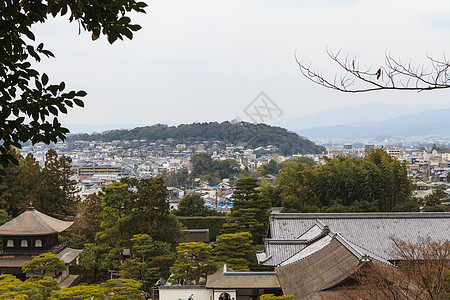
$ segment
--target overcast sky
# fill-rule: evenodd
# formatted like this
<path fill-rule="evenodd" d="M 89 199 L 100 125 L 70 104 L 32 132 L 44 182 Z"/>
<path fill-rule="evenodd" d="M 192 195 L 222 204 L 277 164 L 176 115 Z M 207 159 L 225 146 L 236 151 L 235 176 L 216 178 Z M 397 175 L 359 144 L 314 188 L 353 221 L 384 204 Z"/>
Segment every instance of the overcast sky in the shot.
<path fill-rule="evenodd" d="M 230 0 L 226 1 L 206 0 L 148 0 L 147 15 L 133 15 L 132 20 L 143 27 L 132 40 L 118 41 L 110 46 L 104 36 L 93 42 L 90 33 L 85 32 L 79 35 L 77 23 L 69 24 L 66 18 L 60 18 L 35 26 L 37 40 L 42 41 L 57 57 L 40 63 L 38 70 L 47 72 L 55 83 L 64 80 L 69 88 L 86 90 L 85 109 L 74 109 L 61 119 L 66 124 L 151 124 L 168 121 L 182 123 L 231 120 L 237 117 L 249 121 L 244 110 L 263 90 L 283 112 L 279 118 L 289 119 L 317 112 L 325 109 L 375 101 L 390 103 L 413 104 L 433 103 L 450 104 L 450 90 L 427 92 L 381 92 L 366 94 L 344 94 L 315 85 L 302 77 L 294 60 L 294 53 L 333 76 L 335 69 L 327 58 L 326 47 L 356 55 L 362 65 L 379 66 L 383 61 L 387 49 L 393 56 L 419 63 L 425 63 L 427 54 L 440 57 L 445 53 L 450 54 L 450 1 L 380 0 L 371 1 L 343 0 L 302 1 L 288 0 Z"/>

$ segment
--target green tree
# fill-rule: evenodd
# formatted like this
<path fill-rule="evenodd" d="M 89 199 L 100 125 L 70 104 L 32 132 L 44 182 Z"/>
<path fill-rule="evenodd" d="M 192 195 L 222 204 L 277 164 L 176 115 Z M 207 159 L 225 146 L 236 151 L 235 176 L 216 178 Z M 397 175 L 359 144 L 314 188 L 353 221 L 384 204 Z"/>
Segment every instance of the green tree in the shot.
<path fill-rule="evenodd" d="M 38 186 L 38 201 L 32 203 L 38 210 L 57 217 L 62 217 L 74 214 L 79 198 L 76 194 L 78 190 L 76 187 L 76 182 L 68 178 L 72 175 L 71 164 L 71 159 L 64 155 L 58 158 L 58 154 L 55 150 L 51 149 L 46 152 L 44 167 L 41 174 L 41 182 Z"/>
<path fill-rule="evenodd" d="M 57 291 L 52 292 L 48 300 L 83 300 L 87 299 L 98 300 L 106 300 L 107 298 L 104 292 L 103 288 L 97 285 L 93 285 L 89 286 L 78 286 L 72 287 Z"/>
<path fill-rule="evenodd" d="M 180 243 L 177 249 L 177 258 L 174 264 L 170 269 L 172 273 L 171 282 L 184 285 L 195 284 L 199 284 L 206 279 L 207 275 L 210 274 L 216 270 L 216 266 L 213 259 L 213 250 L 211 246 L 207 244 L 199 242 L 192 242 L 190 243 Z"/>
<path fill-rule="evenodd" d="M 260 171 L 262 175 L 266 175 L 270 174 L 273 175 L 277 175 L 280 170 L 280 167 L 278 163 L 274 160 L 270 160 L 269 162 L 262 165 L 258 168 L 258 171 Z"/>
<path fill-rule="evenodd" d="M 67 113 L 67 108 L 84 105 L 80 98 L 87 94 L 83 91 L 73 91 L 65 92 L 65 83 L 50 84 L 48 75 L 43 72 L 42 76 L 37 70 L 33 69 L 31 64 L 32 60 L 40 61 L 42 56 L 53 57 L 53 53 L 44 48 L 43 42 L 36 46 L 35 36 L 32 31 L 34 24 L 45 22 L 49 16 L 68 15 L 71 22 L 76 20 L 81 28 L 91 32 L 94 40 L 102 34 L 106 35 L 110 43 L 125 36 L 131 40 L 134 31 L 140 30 L 140 26 L 132 24 L 128 15 L 132 12 L 139 12 L 144 13 L 145 3 L 128 0 L 108 2 L 93 2 L 85 0 L 77 1 L 69 0 L 67 1 L 4 1 L 0 3 L 0 10 L 2 14 L 0 25 L 0 80 L 0 138 L 0 176 L 6 175 L 5 169 L 10 162 L 18 163 L 16 159 L 7 152 L 11 145 L 21 149 L 21 143 L 30 141 L 34 144 L 40 142 L 48 143 L 55 142 L 59 139 L 64 139 L 69 131 L 61 125 L 58 119 L 59 113 Z"/>
<path fill-rule="evenodd" d="M 123 249 L 133 249 L 133 236 L 139 234 L 147 234 L 155 241 L 169 243 L 172 248 L 182 239 L 183 235 L 180 224 L 174 215 L 170 214 L 167 196 L 167 189 L 164 184 L 162 178 L 155 178 L 139 180 L 130 178 L 103 188 L 99 196 L 102 208 L 100 215 L 100 229 L 96 235 L 95 244 L 88 246 L 89 253 L 84 254 L 82 259 L 84 267 L 94 266 L 99 271 L 105 271 L 109 269 L 119 270 L 123 259 Z M 131 268 L 130 261 L 126 265 Z"/>
<path fill-rule="evenodd" d="M 210 155 L 205 153 L 200 153 L 192 156 L 190 160 L 191 168 L 192 175 L 197 177 L 208 174 L 213 169 L 212 166 L 213 162 Z"/>
<path fill-rule="evenodd" d="M 30 203 L 34 203 L 39 205 L 42 197 L 41 194 L 43 181 L 42 175 L 42 171 L 41 167 L 36 159 L 30 152 L 25 158 L 20 160 L 19 166 L 19 170 L 18 183 L 20 184 L 21 188 L 19 193 L 16 193 L 17 203 L 18 201 L 17 207 L 22 211 L 28 207 Z"/>
<path fill-rule="evenodd" d="M 106 245 L 100 245 L 93 243 L 88 243 L 84 245 L 83 251 L 80 255 L 80 266 L 85 270 L 91 272 L 93 276 L 92 281 L 97 282 L 99 271 L 106 271 L 108 268 L 108 262 L 106 262 L 104 258 L 107 256 L 109 250 Z"/>
<path fill-rule="evenodd" d="M 178 216 L 186 216 L 190 217 L 195 216 L 206 216 L 211 215 L 211 211 L 205 206 L 205 201 L 200 195 L 196 194 L 190 194 L 185 196 L 179 201 L 178 208 L 175 214 Z"/>
<path fill-rule="evenodd" d="M 268 182 L 265 180 L 261 180 L 260 189 L 261 194 L 262 196 L 267 198 L 271 201 L 272 205 L 272 207 L 280 207 L 282 206 L 281 195 L 282 190 L 279 184 L 275 182 L 274 183 L 273 185 Z"/>
<path fill-rule="evenodd" d="M 251 233 L 255 244 L 261 243 L 266 233 L 268 225 L 271 203 L 269 199 L 261 195 L 258 189 L 257 179 L 251 178 L 243 178 L 238 181 L 232 197 L 233 201 L 233 207 L 227 221 L 223 226 L 222 233 L 233 233 L 247 231 Z"/>
<path fill-rule="evenodd" d="M 104 258 L 104 269 L 118 269 L 122 259 L 122 252 L 124 248 L 131 248 L 131 244 L 130 240 L 133 235 L 133 227 L 131 222 L 133 211 L 133 192 L 129 188 L 127 184 L 120 182 L 116 182 L 104 188 L 100 196 L 102 199 L 102 211 L 100 215 L 101 223 L 101 231 L 98 232 L 96 237 L 98 245 L 103 249 L 108 249 L 108 253 Z"/>
<path fill-rule="evenodd" d="M 0 210 L 0 225 L 2 225 L 6 223 L 12 219 L 12 218 L 5 210 L 1 209 Z"/>
<path fill-rule="evenodd" d="M 50 277 L 30 278 L 23 282 L 12 275 L 8 274 L 2 274 L 0 277 L 0 300 L 23 299 L 42 300 L 47 299 L 51 292 L 59 289 L 56 279 Z"/>
<path fill-rule="evenodd" d="M 125 260 L 125 261 L 120 267 L 120 273 L 123 278 L 139 280 L 142 284 L 144 289 L 145 290 L 154 285 L 160 277 L 168 278 L 170 274 L 169 270 L 174 261 L 170 244 L 153 240 L 148 234 L 139 234 L 132 237 L 131 241 L 133 244 L 132 250 L 133 254 L 133 258 Z"/>
<path fill-rule="evenodd" d="M 9 213 L 13 215 L 17 215 L 19 208 L 20 204 L 18 203 L 24 194 L 24 190 L 21 185 L 19 180 L 20 176 L 20 168 L 16 165 L 9 165 L 5 170 L 5 176 L 0 182 L 0 208 L 5 210 Z M 8 154 L 18 161 L 22 162 L 21 156 L 16 149 L 11 147 Z"/>
<path fill-rule="evenodd" d="M 256 263 L 254 247 L 252 244 L 252 235 L 248 232 L 242 232 L 238 233 L 232 234 L 227 234 L 221 235 L 217 237 L 216 247 L 214 251 L 215 253 L 215 260 L 220 264 L 226 264 L 235 271 L 250 271 L 249 267 L 251 263 Z"/>
<path fill-rule="evenodd" d="M 363 211 L 390 211 L 408 207 L 412 200 L 413 185 L 407 175 L 406 164 L 390 157 L 383 149 L 378 149 L 370 152 L 362 159 L 346 156 L 340 156 L 327 160 L 326 164 L 310 167 L 304 164 L 287 164 L 282 170 L 280 177 L 281 195 L 285 212 L 350 211 L 354 212 Z"/>
<path fill-rule="evenodd" d="M 96 233 L 100 231 L 101 227 L 100 226 L 101 221 L 99 217 L 103 209 L 101 202 L 101 198 L 96 194 L 90 194 L 79 204 L 80 213 L 76 216 L 74 224 L 71 228 L 78 234 L 83 236 L 91 243 L 95 241 L 95 237 Z"/>
<path fill-rule="evenodd" d="M 291 164 L 305 164 L 310 167 L 312 167 L 316 165 L 315 161 L 313 159 L 306 157 L 295 157 L 297 158 L 293 158 L 283 161 L 281 164 L 281 168 L 284 168 Z"/>
<path fill-rule="evenodd" d="M 441 204 L 441 203 L 443 199 L 447 199 L 448 196 L 447 193 L 441 190 L 433 190 L 432 194 L 425 196 L 424 199 L 426 206 L 435 206 Z"/>
<path fill-rule="evenodd" d="M 41 275 L 42 276 L 47 275 L 51 275 L 65 269 L 65 265 L 64 261 L 59 258 L 56 254 L 52 253 L 43 253 L 29 261 L 25 262 L 22 267 L 22 271 L 25 273 L 30 272 Z"/>
<path fill-rule="evenodd" d="M 142 298 L 141 290 L 140 289 L 142 285 L 140 282 L 130 279 L 110 279 L 100 285 L 104 290 L 105 294 L 111 299 L 134 300 L 141 300 Z"/>

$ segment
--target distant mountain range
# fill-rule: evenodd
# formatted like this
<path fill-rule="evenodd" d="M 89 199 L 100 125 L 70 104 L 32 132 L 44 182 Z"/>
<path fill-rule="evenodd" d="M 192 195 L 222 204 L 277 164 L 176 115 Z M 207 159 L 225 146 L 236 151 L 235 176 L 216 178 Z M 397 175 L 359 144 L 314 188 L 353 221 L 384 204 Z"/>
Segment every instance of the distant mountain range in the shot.
<path fill-rule="evenodd" d="M 378 103 L 370 103 L 323 111 L 312 115 L 283 122 L 284 127 L 296 132 L 301 135 L 310 138 L 369 138 L 379 136 L 428 136 L 432 135 L 439 136 L 450 136 L 450 108 L 440 105 L 422 105 L 418 106 L 404 105 L 394 105 Z"/>
<path fill-rule="evenodd" d="M 67 137 L 69 141 L 83 140 L 88 141 L 94 140 L 99 141 L 130 140 L 143 140 L 152 141 L 172 139 L 177 143 L 212 141 L 210 142 L 219 141 L 236 145 L 243 144 L 250 148 L 273 145 L 277 147 L 283 154 L 288 155 L 298 153 L 304 154 L 309 153 L 321 153 L 325 151 L 324 147 L 316 145 L 311 141 L 285 129 L 280 127 L 271 126 L 266 124 L 258 124 L 242 122 L 211 122 L 205 123 L 182 124 L 178 126 L 169 126 L 161 124 L 131 129 L 112 130 L 101 133 L 87 134 L 72 134 Z"/>

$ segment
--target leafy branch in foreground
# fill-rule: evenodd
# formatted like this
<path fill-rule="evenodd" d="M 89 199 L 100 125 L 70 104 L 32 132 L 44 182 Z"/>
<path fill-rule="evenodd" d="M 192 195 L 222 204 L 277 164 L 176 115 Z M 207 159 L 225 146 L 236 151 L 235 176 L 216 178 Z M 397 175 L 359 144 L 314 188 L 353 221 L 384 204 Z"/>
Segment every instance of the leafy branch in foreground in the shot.
<path fill-rule="evenodd" d="M 34 144 L 40 142 L 48 143 L 55 142 L 59 139 L 64 140 L 69 130 L 61 126 L 58 117 L 59 113 L 67 114 L 68 109 L 76 106 L 83 107 L 84 103 L 80 98 L 86 96 L 86 91 L 65 91 L 65 83 L 50 83 L 49 76 L 45 73 L 41 74 L 32 67 L 31 61 L 41 62 L 42 57 L 54 57 L 53 53 L 44 47 L 43 43 L 37 44 L 32 28 L 33 24 L 45 22 L 49 16 L 63 16 L 68 14 L 70 22 L 77 21 L 80 28 L 92 32 L 92 39 L 95 40 L 102 34 L 106 35 L 110 43 L 125 37 L 132 39 L 133 32 L 142 28 L 138 25 L 130 24 L 131 19 L 127 16 L 131 11 L 145 13 L 146 3 L 133 0 L 104 1 L 76 0 L 57 1 L 41 0 L 27 0 L 19 1 L 5 0 L 0 2 L 0 152 L 0 176 L 5 175 L 5 169 L 11 162 L 17 165 L 18 161 L 8 152 L 11 146 L 21 148 L 21 143 L 30 141 Z"/>
<path fill-rule="evenodd" d="M 356 57 L 351 58 L 348 54 L 345 56 L 341 55 L 341 50 L 335 53 L 331 49 L 327 48 L 327 53 L 329 57 L 343 72 L 332 77 L 325 76 L 320 69 L 307 64 L 295 54 L 296 61 L 303 76 L 315 83 L 325 87 L 343 92 L 356 93 L 384 90 L 394 90 L 419 91 L 450 88 L 450 62 L 444 55 L 442 59 L 437 59 L 427 55 L 429 65 L 415 65 L 410 61 L 406 63 L 399 58 L 395 59 L 387 52 L 385 55 L 384 65 L 376 68 L 369 67 L 365 68 L 361 67 L 360 63 Z"/>

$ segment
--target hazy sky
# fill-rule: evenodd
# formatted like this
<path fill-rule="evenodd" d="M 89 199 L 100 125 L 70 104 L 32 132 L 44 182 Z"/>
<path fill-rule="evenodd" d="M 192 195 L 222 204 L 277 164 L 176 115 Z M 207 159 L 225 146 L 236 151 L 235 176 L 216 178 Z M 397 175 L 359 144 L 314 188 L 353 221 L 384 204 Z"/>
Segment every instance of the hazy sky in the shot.
<path fill-rule="evenodd" d="M 357 56 L 362 65 L 378 67 L 383 61 L 387 49 L 393 56 L 419 63 L 425 63 L 427 54 L 439 57 L 450 52 L 450 1 L 380 0 L 372 1 L 342 0 L 303 1 L 285 0 L 230 0 L 226 1 L 206 0 L 148 0 L 147 15 L 136 15 L 131 19 L 143 27 L 132 40 L 118 41 L 110 46 L 104 36 L 94 42 L 86 31 L 79 36 L 77 23 L 68 23 L 67 18 L 60 18 L 35 26 L 37 40 L 42 41 L 56 55 L 56 59 L 47 59 L 37 67 L 40 71 L 46 71 L 54 83 L 64 80 L 69 88 L 86 90 L 85 109 L 72 109 L 61 120 L 66 124 L 151 124 L 167 121 L 179 123 L 232 120 L 237 117 L 249 121 L 244 110 L 263 90 L 283 112 L 280 118 L 289 119 L 317 112 L 324 109 L 374 101 L 405 104 L 450 103 L 450 90 L 427 92 L 381 92 L 366 94 L 345 94 L 318 86 L 302 77 L 294 59 L 294 53 L 333 76 L 336 69 L 327 58 L 326 47 Z"/>

